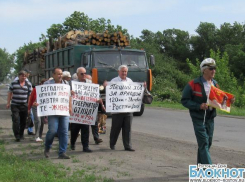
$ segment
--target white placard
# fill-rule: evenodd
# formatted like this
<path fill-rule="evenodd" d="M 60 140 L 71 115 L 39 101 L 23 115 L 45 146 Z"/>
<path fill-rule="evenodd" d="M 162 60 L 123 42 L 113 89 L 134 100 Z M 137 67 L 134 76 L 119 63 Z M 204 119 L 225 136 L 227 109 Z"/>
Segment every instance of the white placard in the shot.
<path fill-rule="evenodd" d="M 70 90 L 70 86 L 65 84 L 44 84 L 46 85 L 42 85 L 36 86 L 37 102 L 39 104 L 37 107 L 37 114 L 39 117 L 42 116 L 56 115 L 69 116 L 69 108 Z"/>
<path fill-rule="evenodd" d="M 108 84 L 106 87 L 106 112 L 116 113 L 133 112 L 139 112 L 141 108 L 141 105 L 143 96 L 144 88 L 143 83 L 131 82 L 108 82 Z"/>
<path fill-rule="evenodd" d="M 72 89 L 75 93 L 72 97 L 72 114 L 70 117 L 70 122 L 73 123 L 84 124 L 91 125 L 95 125 L 96 117 L 97 117 L 98 109 L 99 104 L 95 102 L 99 99 L 99 86 L 98 84 L 94 84 L 81 82 L 72 81 Z"/>

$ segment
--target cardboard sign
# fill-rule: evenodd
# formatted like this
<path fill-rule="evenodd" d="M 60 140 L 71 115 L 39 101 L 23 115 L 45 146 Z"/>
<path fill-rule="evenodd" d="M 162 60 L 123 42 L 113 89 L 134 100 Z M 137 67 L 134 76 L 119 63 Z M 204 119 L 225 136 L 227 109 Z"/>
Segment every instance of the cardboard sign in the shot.
<path fill-rule="evenodd" d="M 106 87 L 106 112 L 116 113 L 133 112 L 139 112 L 141 108 L 141 105 L 143 96 L 144 88 L 143 83 L 131 82 L 108 82 L 108 84 Z"/>
<path fill-rule="evenodd" d="M 95 125 L 96 117 L 97 117 L 98 109 L 99 104 L 95 102 L 99 99 L 99 86 L 98 84 L 94 84 L 81 82 L 72 81 L 72 89 L 75 93 L 72 97 L 72 114 L 70 117 L 70 122 L 73 123 L 84 124 L 91 125 Z"/>
<path fill-rule="evenodd" d="M 210 92 L 207 103 L 208 105 L 221 110 L 226 112 L 230 113 L 231 105 L 231 99 L 235 97 L 231 94 L 223 91 L 219 89 L 212 85 L 210 91 Z"/>
<path fill-rule="evenodd" d="M 70 87 L 69 85 L 61 84 L 48 84 L 46 85 L 42 85 L 36 86 L 37 99 L 37 103 L 39 104 L 37 107 L 37 114 L 39 117 L 42 116 L 56 115 L 69 116 L 69 107 L 70 91 Z"/>

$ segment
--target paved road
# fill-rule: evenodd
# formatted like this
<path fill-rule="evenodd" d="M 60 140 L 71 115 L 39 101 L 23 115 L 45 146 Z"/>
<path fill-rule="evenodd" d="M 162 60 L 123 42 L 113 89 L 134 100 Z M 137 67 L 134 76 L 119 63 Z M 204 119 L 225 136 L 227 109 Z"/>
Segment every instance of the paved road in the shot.
<path fill-rule="evenodd" d="M 132 181 L 136 182 L 169 181 L 173 182 L 188 181 L 188 164 L 196 164 L 196 153 L 197 147 L 191 121 L 188 112 L 182 111 L 176 111 L 164 109 L 155 109 L 147 108 L 142 117 L 134 117 L 133 126 L 132 143 L 137 152 L 124 152 L 122 141 L 120 134 L 115 151 L 110 150 L 109 145 L 109 132 L 100 136 L 104 142 L 99 145 L 95 145 L 91 137 L 90 142 L 90 148 L 94 151 L 91 153 L 83 153 L 81 143 L 77 141 L 75 151 L 67 150 L 68 155 L 73 156 L 77 162 L 75 163 L 70 160 L 58 160 L 55 148 L 58 148 L 58 140 L 55 140 L 53 144 L 54 148 L 51 152 L 50 160 L 54 163 L 58 163 L 70 168 L 72 172 L 81 169 L 86 169 L 93 167 L 92 172 L 101 176 L 115 179 L 115 181 Z M 211 149 L 213 163 L 227 164 L 231 167 L 245 168 L 245 164 L 244 141 L 241 140 L 244 138 L 244 119 L 235 119 L 231 118 L 217 117 L 216 122 L 216 126 L 214 140 L 214 145 Z M 43 153 L 43 145 L 35 142 L 32 136 L 25 135 L 25 140 L 21 141 L 21 145 L 15 142 L 12 134 L 10 111 L 5 109 L 7 90 L 5 86 L 2 90 L 0 86 L 0 138 L 6 142 L 6 151 L 14 151 L 15 155 L 20 155 L 24 151 L 30 159 L 40 159 L 44 158 Z M 110 117 L 107 122 L 108 132 L 110 129 Z M 47 129 L 47 125 L 44 128 L 44 136 Z M 30 145 L 32 150 L 25 150 L 29 149 Z M 236 150 L 242 150 L 240 153 Z"/>
<path fill-rule="evenodd" d="M 142 117 L 134 117 L 133 126 L 133 130 L 149 134 L 165 137 L 171 138 L 177 140 L 193 142 L 197 142 L 195 136 L 191 119 L 188 111 L 176 111 L 164 109 L 151 108 L 147 108 L 144 113 Z M 236 118 L 216 116 L 215 121 L 215 128 L 214 133 L 213 146 L 218 146 L 227 148 L 237 150 L 245 151 L 245 119 L 240 119 Z"/>
<path fill-rule="evenodd" d="M 134 117 L 133 124 L 133 131 L 154 135 L 161 137 L 165 137 L 177 140 L 191 142 L 196 142 L 192 124 L 188 111 L 180 111 L 172 110 L 157 108 L 146 108 L 143 116 L 139 117 Z M 245 118 L 237 118 L 217 116 L 215 120 L 215 128 L 214 135 L 213 146 L 218 146 L 236 150 L 241 151 L 245 151 Z M 7 96 L 7 87 L 2 87 L 0 90 L 0 99 L 6 100 Z M 107 124 L 110 127 L 110 119 L 109 117 Z M 5 109 L 3 104 L 0 108 L 1 109 Z"/>

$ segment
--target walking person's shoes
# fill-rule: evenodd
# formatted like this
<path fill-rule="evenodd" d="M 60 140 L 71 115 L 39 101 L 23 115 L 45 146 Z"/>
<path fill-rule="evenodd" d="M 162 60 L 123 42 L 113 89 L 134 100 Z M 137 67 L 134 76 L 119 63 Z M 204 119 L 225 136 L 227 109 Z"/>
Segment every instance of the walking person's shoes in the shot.
<path fill-rule="evenodd" d="M 110 145 L 110 149 L 112 150 L 115 150 L 115 145 Z"/>
<path fill-rule="evenodd" d="M 47 149 L 45 148 L 44 152 L 44 156 L 47 158 L 49 158 L 50 152 L 49 154 L 49 149 Z"/>
<path fill-rule="evenodd" d="M 103 142 L 103 140 L 99 138 L 95 140 L 95 143 L 98 144 L 102 142 Z"/>
<path fill-rule="evenodd" d="M 25 139 L 23 135 L 21 135 L 20 138 L 20 140 L 24 140 Z"/>
<path fill-rule="evenodd" d="M 75 150 L 75 144 L 71 144 L 70 146 L 71 150 Z"/>
<path fill-rule="evenodd" d="M 65 154 L 67 153 L 63 153 L 59 155 L 58 159 L 69 159 L 71 158 L 67 155 Z"/>
<path fill-rule="evenodd" d="M 18 135 L 15 136 L 16 139 L 15 140 L 16 142 L 20 142 L 20 136 Z"/>
<path fill-rule="evenodd" d="M 136 151 L 134 149 L 130 148 L 125 148 L 126 151 L 133 151 L 131 152 Z"/>
<path fill-rule="evenodd" d="M 91 153 L 93 151 L 87 147 L 88 148 L 84 148 L 83 151 L 84 152 Z"/>
<path fill-rule="evenodd" d="M 43 142 L 43 140 L 39 137 L 37 137 L 36 140 L 36 142 Z"/>

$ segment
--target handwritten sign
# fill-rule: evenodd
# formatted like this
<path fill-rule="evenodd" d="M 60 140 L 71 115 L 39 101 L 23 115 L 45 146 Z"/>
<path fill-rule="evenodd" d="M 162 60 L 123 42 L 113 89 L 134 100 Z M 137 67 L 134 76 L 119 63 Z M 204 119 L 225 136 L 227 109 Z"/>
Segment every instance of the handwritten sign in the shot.
<path fill-rule="evenodd" d="M 73 123 L 84 124 L 91 125 L 95 125 L 96 117 L 97 117 L 98 109 L 99 104 L 95 102 L 99 99 L 99 86 L 98 84 L 94 84 L 81 82 L 72 81 L 72 89 L 75 93 L 72 97 L 72 114 L 70 117 L 70 122 Z"/>
<path fill-rule="evenodd" d="M 116 113 L 131 112 L 140 112 L 142 100 L 144 88 L 143 83 L 131 82 L 108 82 L 108 84 L 106 88 L 106 112 Z"/>
<path fill-rule="evenodd" d="M 48 84 L 46 85 L 42 85 L 36 86 L 37 99 L 37 103 L 39 104 L 37 108 L 37 114 L 39 117 L 42 116 L 56 115 L 69 116 L 69 105 L 70 91 L 70 87 L 69 85 L 61 84 Z"/>

